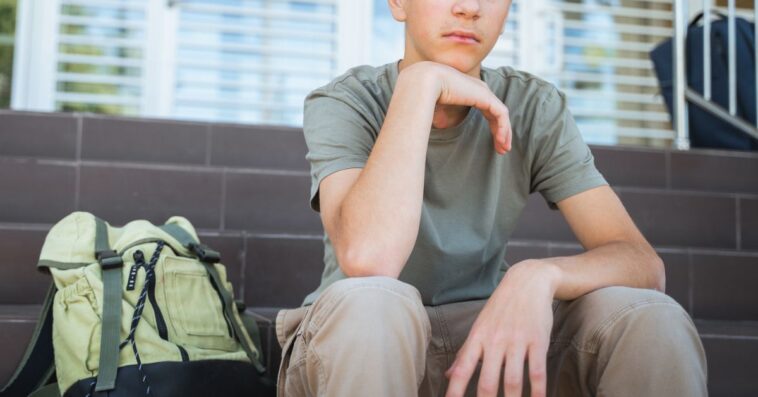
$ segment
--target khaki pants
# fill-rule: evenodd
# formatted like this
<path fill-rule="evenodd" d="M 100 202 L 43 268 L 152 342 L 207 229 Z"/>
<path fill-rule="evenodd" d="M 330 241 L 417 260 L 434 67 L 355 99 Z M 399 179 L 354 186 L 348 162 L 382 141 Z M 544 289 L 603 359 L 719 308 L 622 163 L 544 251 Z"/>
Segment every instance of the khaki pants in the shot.
<path fill-rule="evenodd" d="M 486 300 L 471 301 L 434 306 L 423 306 L 418 292 L 413 286 L 388 277 L 366 277 L 341 280 L 328 287 L 311 306 L 279 311 L 276 321 L 276 333 L 283 350 L 278 382 L 278 396 L 444 396 L 448 382 L 443 373 L 449 368 Z M 609 287 L 594 291 L 572 301 L 553 301 L 554 320 L 548 356 L 548 396 L 641 396 L 689 397 L 706 396 L 706 357 L 698 334 L 688 314 L 673 299 L 657 291 L 622 287 Z M 478 369 L 468 385 L 467 396 L 476 396 Z M 524 396 L 529 396 L 528 369 L 524 369 Z"/>

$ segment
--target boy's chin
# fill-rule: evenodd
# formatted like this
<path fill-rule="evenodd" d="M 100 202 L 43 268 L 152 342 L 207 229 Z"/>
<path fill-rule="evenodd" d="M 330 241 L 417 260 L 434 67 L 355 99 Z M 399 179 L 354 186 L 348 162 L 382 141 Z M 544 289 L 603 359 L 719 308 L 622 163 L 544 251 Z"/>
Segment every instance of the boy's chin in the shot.
<path fill-rule="evenodd" d="M 435 62 L 441 63 L 449 66 L 454 68 L 463 73 L 467 73 L 476 67 L 481 65 L 481 60 L 477 58 L 471 57 L 467 57 L 459 54 L 457 55 L 451 55 L 438 58 Z"/>

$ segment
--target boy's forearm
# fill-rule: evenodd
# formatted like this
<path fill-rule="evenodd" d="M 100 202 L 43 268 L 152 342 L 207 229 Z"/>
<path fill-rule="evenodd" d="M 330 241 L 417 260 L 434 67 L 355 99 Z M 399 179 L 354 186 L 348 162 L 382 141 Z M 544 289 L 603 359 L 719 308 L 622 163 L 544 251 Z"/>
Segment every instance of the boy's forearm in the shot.
<path fill-rule="evenodd" d="M 665 274 L 664 265 L 661 259 L 652 247 L 647 243 L 628 241 L 615 241 L 572 256 L 547 258 L 541 259 L 559 268 L 561 276 L 556 286 L 555 298 L 562 300 L 572 300 L 597 289 L 610 286 L 626 286 L 636 288 L 647 288 L 665 292 Z"/>
<path fill-rule="evenodd" d="M 439 95 L 434 80 L 419 74 L 401 73 L 399 77 L 381 130 L 366 164 L 360 175 L 342 202 L 338 223 L 340 240 L 336 247 L 341 269 L 349 276 L 383 275 L 397 278 L 408 258 L 417 239 L 423 195 L 426 153 L 435 104 Z"/>
<path fill-rule="evenodd" d="M 625 286 L 635 288 L 647 288 L 665 292 L 665 271 L 663 262 L 653 248 L 646 242 L 622 241 L 615 241 L 591 249 L 576 255 L 525 260 L 513 265 L 509 271 L 517 269 L 531 273 L 536 272 L 552 289 L 552 298 L 560 300 L 573 300 L 597 289 L 612 286 Z M 508 281 L 504 277 L 502 285 Z"/>

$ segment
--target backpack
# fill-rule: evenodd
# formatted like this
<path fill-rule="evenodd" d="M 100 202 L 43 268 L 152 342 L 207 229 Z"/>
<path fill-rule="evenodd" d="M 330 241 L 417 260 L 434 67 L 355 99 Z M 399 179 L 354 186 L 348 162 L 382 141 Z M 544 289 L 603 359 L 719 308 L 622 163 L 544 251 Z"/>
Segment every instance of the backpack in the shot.
<path fill-rule="evenodd" d="M 718 148 L 738 150 L 758 150 L 758 140 L 736 127 L 694 104 L 688 105 L 690 146 L 694 148 Z M 736 18 L 736 73 L 738 77 L 737 92 L 737 116 L 755 126 L 756 122 L 755 47 L 754 24 L 742 18 Z M 722 15 L 720 19 L 711 22 L 711 75 L 712 101 L 724 108 L 728 109 L 728 30 L 727 19 Z M 702 95 L 704 91 L 703 70 L 703 27 L 697 25 L 704 13 L 700 13 L 689 25 L 686 42 L 686 71 L 688 86 Z M 666 105 L 673 120 L 673 45 L 670 39 L 657 46 L 650 54 Z"/>
<path fill-rule="evenodd" d="M 75 211 L 52 227 L 45 240 L 37 267 L 51 274 L 54 282 L 47 295 L 35 332 L 19 367 L 0 396 L 46 396 L 61 395 L 66 397 L 89 396 L 254 396 L 270 392 L 273 383 L 264 377 L 259 335 L 254 321 L 243 322 L 233 298 L 232 288 L 217 252 L 200 243 L 194 228 L 187 219 L 177 216 L 170 218 L 164 225 L 156 226 L 145 220 L 132 221 L 119 229 L 88 213 Z M 54 372 L 57 383 L 49 383 Z"/>

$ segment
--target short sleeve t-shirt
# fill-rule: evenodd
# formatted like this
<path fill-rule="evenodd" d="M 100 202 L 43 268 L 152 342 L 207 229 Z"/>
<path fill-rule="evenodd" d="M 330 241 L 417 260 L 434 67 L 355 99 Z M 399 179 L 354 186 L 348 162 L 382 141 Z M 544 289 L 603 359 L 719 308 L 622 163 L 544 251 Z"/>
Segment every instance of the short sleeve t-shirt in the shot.
<path fill-rule="evenodd" d="M 512 127 L 512 150 L 503 155 L 495 153 L 488 122 L 477 108 L 471 108 L 462 122 L 449 128 L 441 129 L 431 128 L 426 160 L 423 199 L 419 231 L 414 248 L 398 279 L 417 287 L 426 306 L 488 298 L 504 275 L 506 244 L 531 193 L 539 192 L 552 210 L 558 210 L 556 203 L 575 194 L 608 183 L 595 167 L 592 153 L 582 138 L 568 109 L 565 96 L 550 84 L 530 74 L 507 67 L 494 69 L 481 67 L 480 77 L 508 108 Z M 399 72 L 398 61 L 377 67 L 367 66 L 355 67 L 326 85 L 312 91 L 304 101 L 304 131 L 312 177 L 310 205 L 319 212 L 319 184 L 325 177 L 340 170 L 364 167 L 382 126 Z M 324 234 L 324 269 L 320 286 L 305 298 L 303 305 L 311 304 L 323 290 L 336 281 L 346 277 L 340 268 L 329 236 Z"/>

